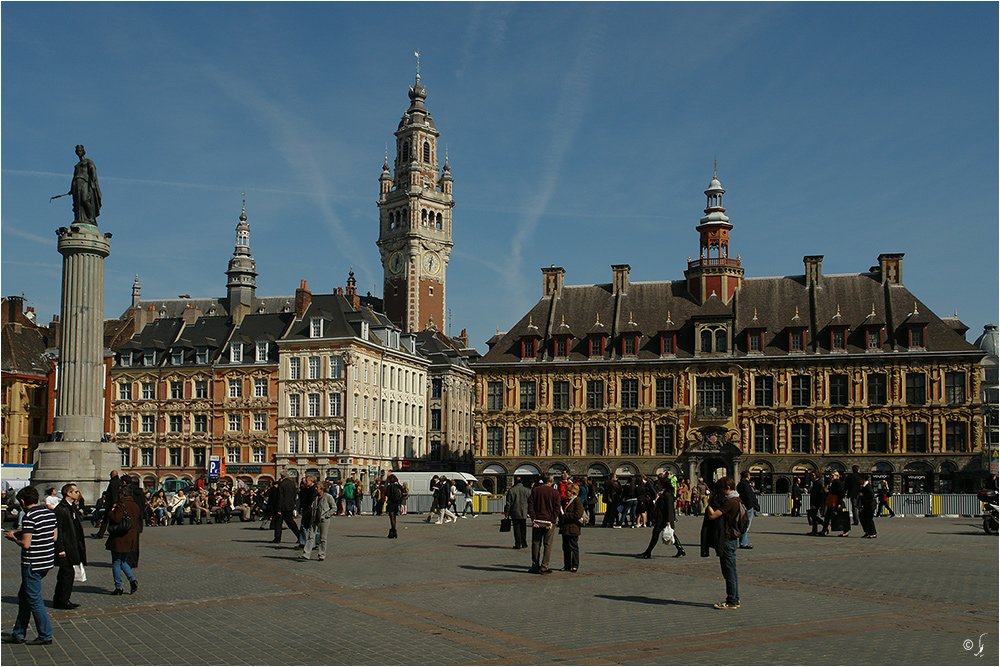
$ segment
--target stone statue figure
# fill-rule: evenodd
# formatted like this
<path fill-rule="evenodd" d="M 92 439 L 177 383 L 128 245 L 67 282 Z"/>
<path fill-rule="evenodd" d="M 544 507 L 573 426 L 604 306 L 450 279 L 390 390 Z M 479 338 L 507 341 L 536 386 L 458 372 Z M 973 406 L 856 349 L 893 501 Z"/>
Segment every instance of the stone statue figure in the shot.
<path fill-rule="evenodd" d="M 74 216 L 74 223 L 84 223 L 96 225 L 98 216 L 100 215 L 101 195 L 95 164 L 89 159 L 85 157 L 85 150 L 83 145 L 77 145 L 75 151 L 81 160 L 75 165 L 70 192 L 66 193 L 72 196 Z"/>

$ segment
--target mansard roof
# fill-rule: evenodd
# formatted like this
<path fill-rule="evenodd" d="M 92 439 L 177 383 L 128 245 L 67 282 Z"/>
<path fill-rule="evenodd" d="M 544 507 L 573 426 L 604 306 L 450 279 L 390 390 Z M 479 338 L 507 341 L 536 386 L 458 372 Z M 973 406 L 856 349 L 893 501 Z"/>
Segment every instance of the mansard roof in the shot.
<path fill-rule="evenodd" d="M 48 343 L 45 329 L 13 322 L 8 322 L 2 329 L 2 355 L 0 355 L 0 364 L 4 373 L 35 376 L 41 378 L 48 377 L 49 362 L 46 353 Z"/>
<path fill-rule="evenodd" d="M 806 354 L 830 354 L 829 325 L 835 321 L 848 328 L 847 353 L 866 353 L 865 326 L 885 327 L 883 352 L 907 351 L 906 329 L 915 322 L 912 315 L 915 305 L 925 332 L 926 352 L 974 352 L 976 348 L 966 341 L 952 324 L 941 319 L 901 284 L 883 284 L 876 273 L 824 275 L 820 285 L 809 287 L 804 275 L 743 279 L 740 289 L 728 304 L 713 296 L 700 306 L 688 293 L 685 281 L 635 282 L 616 295 L 609 284 L 564 287 L 555 294 L 542 297 L 507 333 L 500 335 L 479 363 L 522 363 L 520 340 L 529 333 L 529 321 L 541 329 L 543 338 L 538 359 L 552 359 L 551 339 L 567 326 L 575 334 L 570 343 L 569 360 L 584 361 L 591 359 L 583 337 L 593 330 L 598 318 L 616 345 L 622 333 L 636 328 L 628 323 L 631 318 L 642 332 L 637 359 L 660 359 L 659 333 L 668 331 L 677 332 L 676 358 L 694 358 L 696 327 L 715 321 L 732 323 L 733 352 L 709 358 L 747 356 L 747 331 L 764 331 L 764 356 L 788 357 L 788 331 L 802 327 L 806 332 Z"/>
<path fill-rule="evenodd" d="M 309 306 L 301 318 L 294 321 L 283 339 L 289 341 L 311 339 L 311 320 L 318 317 L 324 320 L 323 338 L 347 338 L 360 337 L 361 333 L 360 321 L 367 321 L 371 327 L 390 326 L 387 319 L 381 318 L 368 307 L 363 305 L 359 310 L 355 311 L 347 297 L 340 294 L 313 294 Z"/>
<path fill-rule="evenodd" d="M 468 358 L 458 346 L 455 341 L 444 334 L 434 331 L 424 331 L 415 334 L 418 352 L 430 360 L 432 370 L 436 370 L 436 367 L 452 367 L 469 368 Z"/>
<path fill-rule="evenodd" d="M 138 302 L 138 308 L 142 310 L 153 310 L 158 317 L 169 318 L 181 317 L 188 308 L 196 308 L 202 317 L 221 316 L 226 316 L 230 315 L 227 298 L 177 298 L 173 299 L 143 299 Z M 254 297 L 252 311 L 256 314 L 270 314 L 294 311 L 294 296 L 272 296 L 270 297 Z M 122 316 L 123 319 L 128 316 L 132 308 L 128 308 Z"/>

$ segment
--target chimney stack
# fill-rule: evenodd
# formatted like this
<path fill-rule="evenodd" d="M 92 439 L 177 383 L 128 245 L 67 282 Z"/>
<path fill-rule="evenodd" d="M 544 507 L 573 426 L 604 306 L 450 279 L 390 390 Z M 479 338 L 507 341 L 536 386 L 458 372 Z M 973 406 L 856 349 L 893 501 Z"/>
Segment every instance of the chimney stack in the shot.
<path fill-rule="evenodd" d="M 880 276 L 882 284 L 902 284 L 901 271 L 901 263 L 904 253 L 883 253 L 878 256 Z"/>
<path fill-rule="evenodd" d="M 543 278 L 543 296 L 556 296 L 560 295 L 564 283 L 565 269 L 561 267 L 557 267 L 553 265 L 549 268 L 542 268 Z"/>
<path fill-rule="evenodd" d="M 307 288 L 307 280 L 301 280 L 300 285 L 295 294 L 295 316 L 297 319 L 302 318 L 308 309 L 311 302 L 311 293 Z"/>
<path fill-rule="evenodd" d="M 629 281 L 630 265 L 626 264 L 620 264 L 618 265 L 612 265 L 613 273 L 613 293 L 627 293 L 629 285 Z"/>
<path fill-rule="evenodd" d="M 806 287 L 816 286 L 821 286 L 822 280 L 821 263 L 822 265 L 823 255 L 813 255 L 809 256 L 804 256 Z"/>

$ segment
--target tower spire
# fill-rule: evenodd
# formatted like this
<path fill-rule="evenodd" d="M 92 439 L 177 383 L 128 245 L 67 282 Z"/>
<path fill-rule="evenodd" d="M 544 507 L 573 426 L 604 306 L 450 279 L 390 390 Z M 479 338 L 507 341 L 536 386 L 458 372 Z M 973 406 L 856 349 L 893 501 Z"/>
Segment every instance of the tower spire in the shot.
<path fill-rule="evenodd" d="M 230 315 L 235 321 L 241 321 L 243 316 L 249 313 L 255 296 L 256 278 L 255 261 L 250 252 L 250 226 L 247 222 L 245 192 L 243 198 L 241 212 L 236 229 L 236 241 L 233 254 L 226 272 L 228 279 L 227 284 L 228 304 Z"/>
<path fill-rule="evenodd" d="M 711 293 L 715 292 L 723 302 L 728 303 L 740 285 L 743 273 L 739 256 L 733 260 L 729 253 L 729 233 L 733 227 L 725 213 L 726 209 L 723 205 L 723 196 L 725 192 L 717 176 L 717 157 L 713 163 L 713 178 L 706 192 L 706 207 L 697 227 L 700 237 L 700 247 L 698 259 L 688 261 L 688 269 L 685 273 L 688 280 L 689 293 L 703 303 Z"/>

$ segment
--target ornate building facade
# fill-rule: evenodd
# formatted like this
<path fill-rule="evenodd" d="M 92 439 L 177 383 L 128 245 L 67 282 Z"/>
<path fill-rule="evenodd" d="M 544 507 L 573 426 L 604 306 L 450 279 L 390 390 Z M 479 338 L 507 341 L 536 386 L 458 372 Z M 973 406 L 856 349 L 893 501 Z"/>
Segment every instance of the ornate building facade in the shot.
<path fill-rule="evenodd" d="M 354 476 L 366 482 L 392 469 L 471 468 L 473 376 L 468 360 L 477 356 L 464 335 L 454 340 L 437 331 L 445 322 L 446 269 L 451 248 L 452 180 L 447 162 L 438 169 L 438 133 L 424 105 L 426 94 L 418 78 L 409 92 L 411 102 L 398 127 L 394 175 L 386 161 L 380 181 L 379 247 L 385 275 L 385 299 L 358 295 L 352 270 L 345 287 L 313 296 L 304 280 L 291 296 L 261 297 L 256 294 L 257 266 L 250 250 L 250 228 L 244 208 L 236 228 L 236 244 L 226 272 L 226 298 L 143 299 L 137 276 L 131 306 L 118 322 L 129 335 L 114 345 L 115 363 L 110 372 L 112 436 L 123 451 L 123 468 L 141 477 L 146 487 L 185 485 L 206 476 L 217 459 L 221 478 L 251 484 L 267 482 L 281 473 L 332 478 Z"/>
<path fill-rule="evenodd" d="M 509 484 L 513 475 L 568 471 L 593 477 L 651 475 L 669 467 L 682 477 L 707 479 L 750 469 L 762 491 L 787 492 L 793 477 L 813 471 L 848 470 L 855 464 L 903 492 L 972 490 L 981 478 L 980 350 L 965 341 L 966 327 L 955 318 L 938 318 L 902 282 L 902 254 L 882 254 L 869 272 L 823 276 L 821 255 L 804 257 L 804 275 L 775 278 L 745 278 L 740 255 L 730 255 L 730 220 L 725 214 L 722 184 L 714 177 L 706 193 L 707 207 L 698 225 L 700 253 L 688 263 L 684 281 L 630 283 L 628 265 L 613 265 L 611 284 L 566 287 L 561 267 L 543 269 L 543 296 L 515 326 L 490 340 L 490 350 L 478 361 L 475 426 L 477 470 L 497 491 Z"/>

